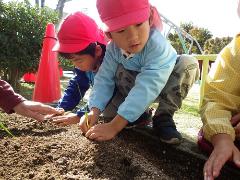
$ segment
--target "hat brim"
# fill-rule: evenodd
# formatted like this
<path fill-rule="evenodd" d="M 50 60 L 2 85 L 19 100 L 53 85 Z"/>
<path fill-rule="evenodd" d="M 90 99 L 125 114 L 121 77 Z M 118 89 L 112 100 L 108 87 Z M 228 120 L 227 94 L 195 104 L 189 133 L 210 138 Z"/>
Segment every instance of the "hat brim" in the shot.
<path fill-rule="evenodd" d="M 59 43 L 59 40 L 52 49 L 52 51 L 60 52 L 65 53 L 76 53 L 81 51 L 85 49 L 91 42 L 81 42 L 81 44 L 71 44 L 63 43 Z"/>
<path fill-rule="evenodd" d="M 150 9 L 149 7 L 145 7 L 147 8 L 140 9 L 137 11 L 131 12 L 115 18 L 113 18 L 104 22 L 104 26 L 103 29 L 105 32 L 109 32 L 116 31 L 122 28 L 126 27 L 130 25 L 141 23 L 145 21 L 149 18 L 150 14 Z"/>

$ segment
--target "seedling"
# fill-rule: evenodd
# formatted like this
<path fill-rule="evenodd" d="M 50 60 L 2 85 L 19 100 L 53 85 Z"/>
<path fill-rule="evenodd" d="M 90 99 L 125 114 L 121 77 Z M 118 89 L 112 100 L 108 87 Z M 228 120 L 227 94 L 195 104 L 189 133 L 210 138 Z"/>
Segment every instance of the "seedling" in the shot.
<path fill-rule="evenodd" d="M 1 129 L 7 132 L 7 135 L 8 133 L 11 137 L 15 137 L 14 136 L 4 125 L 0 120 L 0 129 Z M 4 117 L 0 114 L 3 119 Z"/>

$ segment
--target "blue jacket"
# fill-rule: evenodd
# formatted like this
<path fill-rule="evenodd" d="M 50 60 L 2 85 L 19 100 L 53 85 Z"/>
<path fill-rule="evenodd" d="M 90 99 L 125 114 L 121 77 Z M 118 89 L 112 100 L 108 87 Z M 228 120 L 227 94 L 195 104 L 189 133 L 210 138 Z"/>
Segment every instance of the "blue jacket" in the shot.
<path fill-rule="evenodd" d="M 58 105 L 59 108 L 63 108 L 66 111 L 71 111 L 77 106 L 84 96 L 89 87 L 93 85 L 95 73 L 91 72 L 92 71 L 85 72 L 75 68 L 74 70 L 76 75 L 70 80 L 67 88 L 64 92 L 64 93 L 63 97 L 59 100 Z M 85 113 L 86 109 L 89 109 L 87 107 L 83 107 L 77 111 L 77 115 L 80 117 Z"/>
<path fill-rule="evenodd" d="M 169 77 L 175 65 L 177 57 L 177 54 L 174 48 L 170 44 L 162 35 L 158 30 L 152 29 L 148 40 L 142 51 L 136 54 L 130 59 L 125 59 L 121 51 L 113 41 L 108 45 L 103 62 L 98 72 L 95 77 L 95 81 L 91 95 L 89 101 L 89 108 L 95 107 L 103 111 L 113 94 L 115 86 L 115 75 L 118 65 L 118 64 L 122 64 L 125 69 L 131 70 L 139 72 L 136 78 L 134 87 L 130 91 L 128 95 L 125 99 L 123 103 L 119 107 L 117 113 L 123 117 L 130 122 L 133 122 L 140 117 L 140 116 L 159 95 L 162 90 L 166 84 Z"/>

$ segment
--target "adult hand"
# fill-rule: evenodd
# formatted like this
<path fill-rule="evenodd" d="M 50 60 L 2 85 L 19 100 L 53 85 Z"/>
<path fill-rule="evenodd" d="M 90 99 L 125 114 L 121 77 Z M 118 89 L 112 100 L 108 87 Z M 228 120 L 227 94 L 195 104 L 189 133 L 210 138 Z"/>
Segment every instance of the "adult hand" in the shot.
<path fill-rule="evenodd" d="M 240 153 L 238 149 L 234 144 L 233 141 L 229 135 L 225 134 L 218 134 L 214 136 L 213 135 L 212 141 L 214 148 L 210 156 L 206 162 L 204 166 L 204 171 L 203 169 L 204 176 L 204 180 L 212 180 L 217 177 L 218 177 L 223 166 L 228 160 L 232 160 L 236 165 L 238 167 L 240 167 Z"/>
<path fill-rule="evenodd" d="M 72 124 L 76 124 L 80 122 L 80 118 L 75 114 L 73 113 L 69 113 L 61 116 L 57 116 L 52 118 L 52 122 L 56 124 L 56 125 L 63 126 L 71 125 Z"/>
<path fill-rule="evenodd" d="M 39 102 L 29 101 L 23 101 L 14 107 L 13 110 L 18 114 L 35 119 L 40 122 L 45 120 L 47 116 L 48 118 L 49 116 L 50 115 L 61 114 L 65 111 L 62 109 L 57 109 L 47 105 L 43 104 Z"/>

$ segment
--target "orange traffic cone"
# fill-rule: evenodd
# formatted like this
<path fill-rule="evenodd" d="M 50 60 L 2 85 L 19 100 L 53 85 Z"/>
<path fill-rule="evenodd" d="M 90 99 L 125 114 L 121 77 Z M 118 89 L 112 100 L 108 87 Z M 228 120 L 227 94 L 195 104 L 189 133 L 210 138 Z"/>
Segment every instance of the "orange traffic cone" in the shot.
<path fill-rule="evenodd" d="M 55 29 L 54 24 L 50 23 L 48 23 L 46 28 L 45 37 L 44 36 L 42 51 L 36 80 L 35 85 L 33 96 L 32 100 L 44 103 L 53 103 L 59 100 L 61 96 L 60 83 L 58 64 L 57 57 L 57 53 L 52 51 L 52 49 L 55 44 L 57 40 L 55 34 Z"/>

